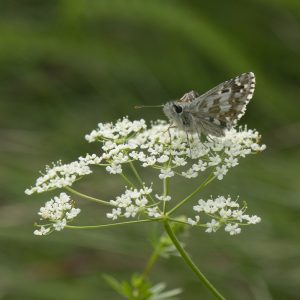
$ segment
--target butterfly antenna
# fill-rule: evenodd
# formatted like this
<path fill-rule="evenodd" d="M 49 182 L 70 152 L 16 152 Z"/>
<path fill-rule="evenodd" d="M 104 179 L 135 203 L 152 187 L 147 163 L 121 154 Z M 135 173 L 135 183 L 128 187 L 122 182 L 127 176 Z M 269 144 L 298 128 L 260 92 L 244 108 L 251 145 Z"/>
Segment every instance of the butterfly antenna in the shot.
<path fill-rule="evenodd" d="M 146 108 L 152 108 L 163 107 L 163 105 L 152 105 L 154 106 L 148 105 L 150 106 L 146 105 L 141 105 L 139 106 L 138 105 L 134 106 L 135 109 Z"/>

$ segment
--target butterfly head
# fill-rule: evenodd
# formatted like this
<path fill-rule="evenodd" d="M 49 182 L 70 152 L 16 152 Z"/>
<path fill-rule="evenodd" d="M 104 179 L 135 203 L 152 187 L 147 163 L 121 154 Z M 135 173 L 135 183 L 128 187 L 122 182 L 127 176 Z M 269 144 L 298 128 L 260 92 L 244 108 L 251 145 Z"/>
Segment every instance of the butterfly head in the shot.
<path fill-rule="evenodd" d="M 170 121 L 176 124 L 181 123 L 182 116 L 183 112 L 183 107 L 182 103 L 174 102 L 170 101 L 172 102 L 167 102 L 163 107 L 163 111 Z"/>

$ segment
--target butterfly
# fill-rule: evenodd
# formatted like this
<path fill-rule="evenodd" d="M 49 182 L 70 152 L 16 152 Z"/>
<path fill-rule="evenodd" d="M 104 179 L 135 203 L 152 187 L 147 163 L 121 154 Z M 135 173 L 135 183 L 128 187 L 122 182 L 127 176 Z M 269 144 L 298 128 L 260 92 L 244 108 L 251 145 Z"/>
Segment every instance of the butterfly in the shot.
<path fill-rule="evenodd" d="M 185 131 L 187 133 L 198 133 L 201 137 L 201 134 L 220 137 L 225 135 L 225 130 L 234 127 L 238 121 L 245 113 L 247 104 L 251 99 L 253 95 L 255 87 L 255 76 L 253 72 L 247 72 L 220 84 L 200 96 L 196 91 L 191 91 L 183 95 L 179 100 L 167 102 L 167 103 L 163 105 L 163 113 L 169 118 L 170 122 L 180 129 Z"/>

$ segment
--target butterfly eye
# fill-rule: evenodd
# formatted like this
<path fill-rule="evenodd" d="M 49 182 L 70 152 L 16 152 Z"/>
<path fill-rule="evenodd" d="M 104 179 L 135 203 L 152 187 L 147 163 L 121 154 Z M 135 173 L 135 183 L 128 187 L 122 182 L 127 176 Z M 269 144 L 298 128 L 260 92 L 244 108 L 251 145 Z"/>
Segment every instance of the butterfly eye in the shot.
<path fill-rule="evenodd" d="M 180 114 L 182 111 L 183 110 L 181 106 L 173 105 L 174 108 L 177 114 Z"/>

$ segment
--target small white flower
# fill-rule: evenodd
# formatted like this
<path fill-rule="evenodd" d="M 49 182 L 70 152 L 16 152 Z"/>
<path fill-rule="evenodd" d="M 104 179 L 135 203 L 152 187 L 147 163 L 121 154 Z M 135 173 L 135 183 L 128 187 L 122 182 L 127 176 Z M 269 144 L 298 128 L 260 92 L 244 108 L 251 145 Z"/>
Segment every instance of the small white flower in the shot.
<path fill-rule="evenodd" d="M 165 195 L 162 195 L 160 196 L 156 194 L 155 196 L 158 200 L 162 201 L 166 201 L 166 202 L 171 200 L 171 196 L 167 195 L 163 196 Z"/>
<path fill-rule="evenodd" d="M 81 210 L 78 208 L 70 208 L 72 209 L 68 212 L 66 212 L 66 217 L 68 220 L 73 219 L 79 214 Z"/>
<path fill-rule="evenodd" d="M 136 199 L 135 204 L 139 207 L 144 207 L 148 204 L 148 200 L 144 197 L 140 197 L 142 198 Z"/>
<path fill-rule="evenodd" d="M 222 180 L 225 175 L 227 174 L 228 170 L 226 167 L 227 166 L 222 165 L 224 166 L 218 167 L 220 166 L 217 166 L 215 172 L 214 170 L 214 175 L 216 176 L 218 180 Z"/>
<path fill-rule="evenodd" d="M 146 167 L 154 165 L 156 162 L 156 158 L 153 156 L 145 158 L 144 163 L 141 165 L 144 167 Z"/>
<path fill-rule="evenodd" d="M 222 218 L 222 219 L 226 219 L 230 217 L 231 217 L 232 213 L 233 212 L 229 209 L 227 210 L 222 208 L 219 212 L 219 213 Z"/>
<path fill-rule="evenodd" d="M 206 223 L 207 229 L 204 231 L 208 233 L 216 232 L 218 229 L 220 225 L 221 224 L 214 219 L 212 219 L 211 222 L 208 222 Z"/>
<path fill-rule="evenodd" d="M 175 156 L 173 160 L 172 161 L 175 166 L 183 166 L 187 164 L 187 162 L 184 158 L 176 156 Z"/>
<path fill-rule="evenodd" d="M 193 168 L 190 169 L 186 172 L 182 172 L 181 175 L 186 178 L 196 178 L 198 176 L 198 172 L 193 170 Z"/>
<path fill-rule="evenodd" d="M 114 220 L 116 220 L 121 214 L 121 209 L 119 208 L 113 208 L 111 213 L 108 213 L 106 214 L 107 218 Z"/>
<path fill-rule="evenodd" d="M 233 210 L 232 213 L 232 217 L 234 218 L 240 222 L 242 222 L 243 218 L 243 211 L 241 210 Z"/>
<path fill-rule="evenodd" d="M 255 215 L 253 216 L 244 215 L 246 216 L 242 216 L 244 217 L 242 218 L 248 221 L 248 224 L 256 224 L 261 222 L 261 218 Z"/>
<path fill-rule="evenodd" d="M 150 187 L 145 187 L 139 191 L 143 194 L 151 194 L 152 192 L 152 188 Z"/>
<path fill-rule="evenodd" d="M 139 208 L 133 205 L 129 205 L 131 206 L 126 207 L 124 215 L 126 218 L 133 217 L 135 217 L 139 209 Z"/>
<path fill-rule="evenodd" d="M 172 177 L 174 176 L 174 172 L 169 168 L 165 169 L 161 169 L 160 171 L 161 173 L 159 174 L 159 178 L 162 179 L 163 179 L 167 178 Z"/>
<path fill-rule="evenodd" d="M 191 226 L 195 226 L 200 220 L 200 218 L 197 214 L 195 217 L 195 220 L 191 219 L 193 218 L 188 218 L 187 221 Z"/>
<path fill-rule="evenodd" d="M 164 163 L 168 161 L 169 160 L 169 156 L 165 155 L 163 155 L 157 158 L 157 162 L 162 163 Z"/>
<path fill-rule="evenodd" d="M 122 169 L 121 165 L 116 165 L 112 164 L 111 166 L 107 166 L 106 169 L 110 174 L 118 174 L 122 173 Z"/>
<path fill-rule="evenodd" d="M 230 235 L 235 235 L 240 234 L 241 230 L 242 229 L 238 227 L 238 224 L 227 224 L 225 228 L 226 233 L 227 232 L 229 232 Z"/>
<path fill-rule="evenodd" d="M 158 207 L 154 207 L 152 208 L 147 208 L 147 213 L 149 217 L 152 217 L 156 218 L 161 217 L 161 213 L 159 213 L 159 211 Z"/>
<path fill-rule="evenodd" d="M 61 219 L 63 220 L 60 220 L 53 224 L 53 228 L 57 231 L 61 231 L 66 225 L 67 223 L 66 219 Z"/>
<path fill-rule="evenodd" d="M 42 227 L 38 230 L 36 230 L 34 231 L 34 235 L 46 235 L 50 232 L 50 228 L 45 228 L 44 226 L 40 226 Z"/>
<path fill-rule="evenodd" d="M 238 165 L 238 159 L 234 157 L 230 156 L 231 157 L 225 158 L 225 162 L 227 167 L 230 168 L 234 167 Z"/>
<path fill-rule="evenodd" d="M 214 166 L 219 164 L 222 161 L 219 155 L 217 155 L 215 156 L 209 157 L 209 161 L 208 165 L 210 166 Z"/>

